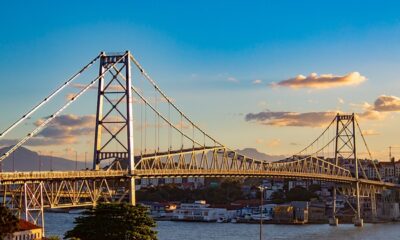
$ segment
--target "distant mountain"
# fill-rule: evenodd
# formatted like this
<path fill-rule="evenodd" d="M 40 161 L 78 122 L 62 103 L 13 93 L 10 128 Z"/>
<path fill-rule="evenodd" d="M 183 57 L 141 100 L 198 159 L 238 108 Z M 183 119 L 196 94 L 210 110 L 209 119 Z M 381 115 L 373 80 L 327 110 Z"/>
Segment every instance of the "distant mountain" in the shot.
<path fill-rule="evenodd" d="M 58 157 L 54 157 L 42 155 L 23 147 L 21 147 L 3 161 L 2 164 L 3 171 L 39 171 L 39 163 L 41 163 L 40 170 L 47 171 L 51 169 L 51 164 L 53 170 L 75 170 L 76 164 L 74 160 L 67 159 Z M 78 169 L 85 169 L 85 163 L 78 161 Z M 4 154 L 11 147 L 5 147 L 0 149 L 0 154 Z M 88 168 L 89 166 L 90 163 L 88 161 Z"/>
<path fill-rule="evenodd" d="M 253 148 L 245 148 L 241 150 L 236 150 L 241 154 L 246 155 L 246 156 L 254 158 L 258 160 L 274 161 L 281 160 L 286 158 L 286 156 L 282 155 L 269 155 L 258 151 L 257 149 Z"/>

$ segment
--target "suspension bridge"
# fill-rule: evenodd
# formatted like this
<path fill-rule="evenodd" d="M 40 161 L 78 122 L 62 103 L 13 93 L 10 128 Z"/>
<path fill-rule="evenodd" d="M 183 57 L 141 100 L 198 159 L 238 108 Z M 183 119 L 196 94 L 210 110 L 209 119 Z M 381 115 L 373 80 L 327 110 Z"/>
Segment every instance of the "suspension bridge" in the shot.
<path fill-rule="evenodd" d="M 108 53 L 102 52 L 54 91 L 1 133 L 0 139 L 2 139 L 50 102 L 62 91 L 91 69 L 95 64 L 99 64 L 99 72 L 86 84 L 80 85 L 79 92 L 70 96 L 50 116 L 41 119 L 35 124 L 35 128 L 17 142 L 0 156 L 0 162 L 11 156 L 19 147 L 36 138 L 71 105 L 92 89 L 97 90 L 93 156 L 93 166 L 92 170 L 59 171 L 0 172 L 0 198 L 3 204 L 15 211 L 18 216 L 34 223 L 44 226 L 44 208 L 66 208 L 94 206 L 99 202 L 128 202 L 136 205 L 135 186 L 137 179 L 152 178 L 211 177 L 272 178 L 298 179 L 330 182 L 334 184 L 332 223 L 337 225 L 335 200 L 337 193 L 346 196 L 355 214 L 355 225 L 362 226 L 363 222 L 361 214 L 360 199 L 368 197 L 374 205 L 376 195 L 385 189 L 399 189 L 399 185 L 383 181 L 376 167 L 355 115 L 337 114 L 329 125 L 315 141 L 298 153 L 289 158 L 280 161 L 270 162 L 246 156 L 222 144 L 197 125 L 176 105 L 173 99 L 168 97 L 142 67 L 130 51 L 122 53 Z M 367 155 L 365 159 L 360 159 L 358 150 L 360 145 L 365 147 Z M 376 205 L 372 206 L 372 215 L 376 215 Z M 367 173 L 374 171 L 373 178 Z M 143 86 L 136 86 L 141 81 Z"/>

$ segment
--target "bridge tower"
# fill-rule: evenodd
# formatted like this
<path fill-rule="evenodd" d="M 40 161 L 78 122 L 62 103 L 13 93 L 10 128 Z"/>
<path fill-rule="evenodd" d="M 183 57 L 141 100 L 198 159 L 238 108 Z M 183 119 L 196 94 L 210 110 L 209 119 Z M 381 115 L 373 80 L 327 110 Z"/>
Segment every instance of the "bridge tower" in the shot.
<path fill-rule="evenodd" d="M 119 54 L 107 54 L 103 52 L 100 55 L 100 62 L 97 103 L 94 148 L 94 155 L 93 170 L 100 170 L 100 164 L 102 160 L 111 159 L 113 158 L 127 161 L 130 174 L 135 169 L 134 157 L 133 117 L 133 110 L 132 106 L 133 102 L 132 91 L 131 73 L 130 52 L 126 51 L 125 53 Z M 130 181 L 129 200 L 132 205 L 135 205 L 135 179 L 131 176 Z"/>
<path fill-rule="evenodd" d="M 345 115 L 337 114 L 336 119 L 336 127 L 335 150 L 335 163 L 337 166 L 341 165 L 344 161 L 353 162 L 355 167 L 355 176 L 356 180 L 355 188 L 356 206 L 355 210 L 356 210 L 354 221 L 355 226 L 363 226 L 363 219 L 361 218 L 360 199 L 360 190 L 359 171 L 360 167 L 359 165 L 359 161 L 357 157 L 356 140 L 356 122 L 354 113 L 350 115 Z M 336 210 L 336 200 L 337 190 L 336 185 L 333 190 L 333 218 L 334 219 L 330 220 L 331 225 L 337 225 Z"/>

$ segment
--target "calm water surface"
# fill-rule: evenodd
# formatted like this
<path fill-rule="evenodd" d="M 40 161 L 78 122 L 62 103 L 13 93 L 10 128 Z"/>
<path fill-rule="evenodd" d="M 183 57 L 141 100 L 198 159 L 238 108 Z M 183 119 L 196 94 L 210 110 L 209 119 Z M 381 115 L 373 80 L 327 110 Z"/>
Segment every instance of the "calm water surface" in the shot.
<path fill-rule="evenodd" d="M 359 239 L 364 240 L 378 240 L 382 239 L 389 240 L 393 240 L 400 239 L 400 223 L 388 223 L 386 224 L 367 224 L 362 228 L 356 228 L 352 225 L 348 224 L 340 225 L 337 227 L 331 227 L 327 225 L 305 225 L 301 226 L 287 225 L 263 225 L 264 240 L 287 240 L 291 239 L 302 240 L 310 239 L 315 240 Z M 259 239 L 259 225 L 255 224 L 207 223 L 197 223 L 177 222 L 163 221 L 157 223 L 158 236 L 160 240 L 255 240 Z M 57 235 L 62 237 L 65 231 L 74 228 L 73 219 L 79 215 L 72 214 L 56 213 L 45 213 L 46 231 L 47 235 Z"/>

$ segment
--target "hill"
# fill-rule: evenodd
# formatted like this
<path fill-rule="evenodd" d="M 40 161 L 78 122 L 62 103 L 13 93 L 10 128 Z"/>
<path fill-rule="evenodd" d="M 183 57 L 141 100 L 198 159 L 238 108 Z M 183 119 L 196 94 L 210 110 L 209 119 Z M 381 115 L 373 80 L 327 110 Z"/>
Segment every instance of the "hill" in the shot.
<path fill-rule="evenodd" d="M 40 170 L 47 171 L 51 169 L 51 164 L 53 170 L 75 170 L 76 166 L 75 160 L 66 159 L 64 158 L 42 155 L 23 147 L 21 147 L 3 161 L 2 166 L 4 171 L 39 171 L 39 164 L 41 163 Z M 85 169 L 85 163 L 78 161 L 78 169 Z M 0 149 L 0 154 L 4 153 L 11 148 L 9 147 L 5 147 Z M 88 161 L 88 167 L 91 167 L 90 163 Z"/>
<path fill-rule="evenodd" d="M 246 155 L 246 156 L 254 158 L 258 160 L 274 161 L 281 160 L 286 158 L 286 156 L 282 155 L 269 155 L 258 151 L 257 149 L 253 148 L 245 148 L 241 150 L 236 150 L 241 154 Z"/>

